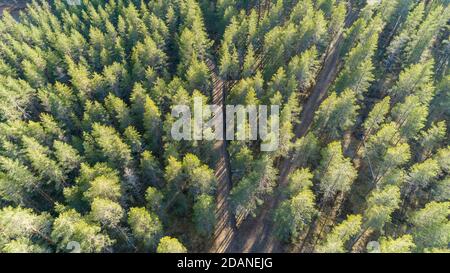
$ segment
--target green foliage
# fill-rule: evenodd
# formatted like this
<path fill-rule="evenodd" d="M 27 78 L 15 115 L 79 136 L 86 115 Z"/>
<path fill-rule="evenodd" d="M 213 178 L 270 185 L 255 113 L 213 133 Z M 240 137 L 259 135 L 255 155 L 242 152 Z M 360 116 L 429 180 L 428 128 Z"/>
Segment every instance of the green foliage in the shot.
<path fill-rule="evenodd" d="M 438 162 L 433 159 L 429 159 L 425 161 L 414 165 L 413 165 L 407 179 L 409 184 L 415 187 L 425 188 L 429 185 L 432 180 L 438 176 L 440 172 L 440 168 Z"/>
<path fill-rule="evenodd" d="M 185 247 L 175 238 L 172 238 L 168 236 L 164 236 L 166 237 L 161 238 L 157 248 L 157 253 L 186 253 L 187 251 Z"/>
<path fill-rule="evenodd" d="M 390 109 L 390 104 L 389 106 L 390 99 L 389 95 L 381 101 L 374 105 L 373 109 L 370 111 L 368 116 L 364 122 L 363 126 L 365 131 L 366 136 L 370 136 L 373 133 L 379 130 L 382 123 L 384 122 L 387 115 Z"/>
<path fill-rule="evenodd" d="M 45 249 L 44 240 L 48 240 L 51 224 L 51 219 L 50 215 L 44 213 L 42 214 L 38 214 L 29 209 L 8 207 L 1 208 L 0 213 L 0 225 L 2 228 L 2 232 L 0 236 L 0 250 L 3 252 L 37 252 Z"/>
<path fill-rule="evenodd" d="M 448 246 L 450 239 L 449 233 L 450 225 L 448 218 L 450 211 L 450 202 L 431 202 L 422 209 L 413 214 L 410 220 L 414 227 L 413 236 L 414 234 L 414 240 L 418 251 L 422 251 L 425 249 L 429 250 L 449 247 Z"/>
<path fill-rule="evenodd" d="M 390 185 L 382 189 L 374 191 L 369 197 L 367 201 L 368 206 L 364 213 L 364 227 L 369 228 L 376 230 L 382 230 L 385 224 L 391 221 L 391 214 L 395 209 L 399 208 L 400 198 L 400 191 L 398 187 Z"/>
<path fill-rule="evenodd" d="M 403 102 L 407 96 L 411 95 L 415 95 L 420 96 L 421 102 L 425 103 L 431 100 L 434 90 L 431 84 L 433 73 L 433 61 L 428 61 L 426 62 L 422 62 L 411 66 L 405 69 L 400 73 L 399 78 L 396 84 L 389 92 L 393 96 L 394 102 Z"/>
<path fill-rule="evenodd" d="M 349 191 L 351 186 L 357 175 L 355 168 L 348 158 L 345 158 L 342 153 L 341 143 L 337 142 L 331 142 L 322 152 L 322 159 L 317 173 L 317 177 L 320 182 L 319 186 L 325 200 L 333 199 L 338 192 L 345 192 Z"/>
<path fill-rule="evenodd" d="M 107 248 L 112 246 L 114 242 L 106 235 L 102 233 L 100 226 L 93 223 L 89 223 L 86 219 L 74 210 L 73 209 L 60 213 L 53 223 L 53 228 L 51 234 L 51 238 L 57 245 L 58 251 L 61 252 L 70 251 L 69 243 L 74 242 L 79 243 L 81 252 L 99 252 L 106 251 Z"/>
<path fill-rule="evenodd" d="M 340 95 L 336 95 L 336 93 L 332 93 L 321 105 L 316 114 L 316 118 L 315 122 L 318 132 L 324 132 L 329 138 L 334 139 L 340 138 L 346 130 L 351 129 L 354 123 L 359 107 L 356 103 L 356 98 L 354 92 L 348 89 Z"/>
<path fill-rule="evenodd" d="M 278 238 L 286 242 L 297 239 L 299 235 L 311 222 L 313 218 L 317 213 L 317 209 L 315 207 L 315 196 L 308 186 L 307 188 L 301 190 L 298 194 L 294 195 L 291 199 L 283 201 L 275 212 L 274 216 L 275 232 Z"/>
<path fill-rule="evenodd" d="M 213 231 L 214 231 L 214 227 L 216 223 L 215 208 L 214 198 L 209 195 L 204 194 L 199 196 L 195 203 L 193 207 L 193 220 L 197 231 L 200 235 L 205 236 L 211 236 Z"/>
<path fill-rule="evenodd" d="M 92 202 L 90 215 L 92 218 L 103 226 L 114 228 L 118 226 L 124 215 L 124 211 L 122 207 L 117 203 L 113 201 L 107 199 L 103 199 L 96 197 Z"/>
<path fill-rule="evenodd" d="M 66 180 L 63 170 L 58 165 L 58 163 L 49 157 L 50 153 L 49 148 L 45 147 L 40 144 L 33 138 L 23 137 L 23 141 L 25 148 L 26 155 L 31 164 L 33 168 L 41 177 L 49 182 L 55 182 L 57 187 L 60 187 L 62 183 Z"/>
<path fill-rule="evenodd" d="M 162 193 L 155 188 L 154 187 L 150 187 L 146 190 L 145 197 L 147 203 L 146 207 L 151 211 L 158 212 L 161 210 L 163 198 L 164 197 Z"/>
<path fill-rule="evenodd" d="M 444 7 L 439 5 L 431 11 L 427 16 L 425 20 L 418 27 L 417 32 L 411 37 L 411 41 L 407 44 L 406 49 L 406 56 L 407 60 L 406 63 L 415 63 L 421 60 L 429 47 L 430 47 L 434 37 L 436 36 L 440 28 L 445 26 L 449 17 L 448 12 L 450 7 Z"/>
<path fill-rule="evenodd" d="M 433 123 L 431 126 L 427 131 L 423 131 L 421 134 L 421 143 L 420 143 L 422 150 L 423 157 L 429 157 L 436 149 L 441 144 L 445 137 L 447 129 L 446 122 L 444 121 L 439 121 L 441 122 Z"/>
<path fill-rule="evenodd" d="M 84 145 L 85 152 L 88 158 L 93 162 L 106 161 L 113 167 L 120 169 L 130 163 L 131 159 L 131 150 L 128 145 L 124 143 L 120 136 L 113 127 L 104 126 L 97 123 L 94 123 L 92 131 L 90 134 L 85 133 L 84 136 L 85 140 Z"/>
<path fill-rule="evenodd" d="M 362 219 L 362 215 L 349 215 L 346 220 L 345 220 L 338 225 L 334 227 L 332 231 L 327 235 L 325 240 L 322 244 L 317 247 L 317 252 L 322 253 L 342 253 L 346 252 L 345 247 L 346 242 L 361 231 Z"/>
<path fill-rule="evenodd" d="M 304 91 L 311 87 L 314 82 L 318 67 L 318 53 L 316 48 L 312 47 L 311 49 L 307 50 L 300 55 L 293 57 L 289 63 L 288 68 L 288 75 L 294 78 L 298 85 L 299 91 Z"/>
<path fill-rule="evenodd" d="M 313 174 L 307 169 L 299 169 L 290 175 L 289 180 L 289 184 L 287 189 L 287 193 L 289 197 L 292 197 L 296 195 L 305 189 L 311 188 L 313 184 L 312 182 Z"/>
<path fill-rule="evenodd" d="M 84 197 L 91 202 L 96 198 L 101 198 L 108 199 L 113 201 L 117 201 L 121 195 L 120 183 L 117 177 L 98 176 L 90 183 L 90 187 L 88 189 L 84 194 Z"/>
<path fill-rule="evenodd" d="M 382 237 L 380 241 L 380 247 L 381 253 L 410 253 L 415 249 L 415 245 L 413 241 L 413 237 L 410 235 L 405 235 L 401 237 L 396 239 L 395 239 L 388 237 Z"/>
<path fill-rule="evenodd" d="M 233 227 L 236 249 L 254 240 L 253 251 L 265 251 L 281 240 L 281 249 L 322 252 L 364 252 L 369 239 L 379 240 L 382 252 L 448 252 L 448 215 L 450 156 L 448 125 L 450 118 L 448 62 L 448 37 L 449 1 L 387 1 L 286 0 L 254 1 L 221 0 L 111 1 L 84 1 L 75 7 L 64 1 L 31 1 L 20 16 L 12 16 L 4 9 L 0 24 L 0 252 L 70 252 L 79 242 L 82 252 L 205 252 L 221 238 L 223 210 L 240 225 L 256 220 L 253 229 Z M 226 105 L 280 105 L 280 116 L 270 118 L 279 122 L 278 150 L 272 152 L 260 151 L 261 139 L 218 142 L 214 140 L 174 141 L 170 131 L 177 120 L 171 115 L 175 105 L 193 106 L 195 97 L 201 97 L 205 105 L 216 101 L 222 95 Z M 267 244 L 259 244 L 261 238 L 267 239 Z M 226 199 L 216 199 L 218 192 Z M 259 113 L 256 122 L 265 118 Z"/>
<path fill-rule="evenodd" d="M 443 201 L 450 200 L 450 177 L 446 177 L 446 178 L 436 182 L 433 189 L 432 188 L 432 192 L 434 200 L 439 201 Z"/>
<path fill-rule="evenodd" d="M 297 166 L 304 166 L 308 162 L 315 162 L 319 158 L 320 150 L 319 142 L 317 138 L 314 134 L 310 132 L 305 136 L 301 138 L 296 140 L 294 144 L 293 143 L 294 162 L 297 162 Z"/>
<path fill-rule="evenodd" d="M 14 120 L 29 116 L 33 101 L 33 96 L 35 93 L 35 91 L 26 81 L 12 78 L 13 77 L 8 77 L 0 76 L 0 120 Z"/>
<path fill-rule="evenodd" d="M 399 132 L 402 137 L 409 139 L 416 138 L 419 131 L 425 127 L 425 123 L 428 115 L 428 106 L 421 104 L 421 99 L 417 96 L 408 96 L 404 103 L 400 103 L 395 106 L 392 110 L 392 116 L 395 121 L 399 126 Z"/>
<path fill-rule="evenodd" d="M 257 208 L 259 206 L 263 203 L 261 196 L 272 191 L 273 186 L 276 176 L 277 171 L 273 166 L 273 160 L 266 156 L 253 163 L 253 171 L 243 177 L 236 186 L 234 186 L 231 192 L 230 199 L 233 208 L 235 212 L 235 216 L 243 215 L 245 216 L 249 214 L 254 215 Z"/>
<path fill-rule="evenodd" d="M 27 167 L 23 165 L 20 161 L 11 159 L 6 157 L 0 157 L 0 165 L 1 169 L 0 176 L 0 194 L 1 198 L 5 200 L 14 202 L 17 204 L 23 203 L 27 196 L 32 190 L 38 182 L 36 177 L 31 173 Z"/>
<path fill-rule="evenodd" d="M 159 241 L 162 236 L 162 226 L 160 221 L 156 215 L 147 211 L 145 208 L 131 208 L 128 214 L 128 223 L 130 226 L 133 235 L 137 243 L 142 251 L 154 251 L 156 248 Z"/>
<path fill-rule="evenodd" d="M 371 60 L 376 48 L 378 39 L 378 35 L 381 30 L 382 21 L 379 17 L 375 17 L 369 24 L 370 27 L 367 27 L 361 34 L 361 40 L 355 47 L 351 49 L 345 61 L 346 65 L 345 67 L 338 77 L 335 86 L 336 92 L 340 93 L 347 89 L 351 89 L 357 96 L 361 96 L 365 92 L 366 92 L 373 78 L 373 66 Z"/>
<path fill-rule="evenodd" d="M 411 157 L 410 146 L 406 143 L 402 143 L 398 128 L 395 123 L 387 123 L 380 128 L 376 134 L 372 135 L 369 139 L 365 151 L 366 159 L 369 165 L 370 164 L 375 176 L 374 179 L 376 181 L 392 173 L 398 167 L 402 166 L 409 161 Z"/>

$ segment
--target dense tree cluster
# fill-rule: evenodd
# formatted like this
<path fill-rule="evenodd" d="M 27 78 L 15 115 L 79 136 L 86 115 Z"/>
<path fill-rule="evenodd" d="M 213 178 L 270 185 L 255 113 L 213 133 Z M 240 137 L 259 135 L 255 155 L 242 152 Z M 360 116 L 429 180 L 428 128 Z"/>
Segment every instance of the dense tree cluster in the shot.
<path fill-rule="evenodd" d="M 176 119 L 170 114 L 174 105 L 192 105 L 198 97 L 206 104 L 212 102 L 218 79 L 223 85 L 226 105 L 280 105 L 278 150 L 271 152 L 260 151 L 261 140 L 234 140 L 227 143 L 232 188 L 227 199 L 238 230 L 243 222 L 263 215 L 271 219 L 260 223 L 273 227 L 271 236 L 287 251 L 332 252 L 365 252 L 369 241 L 379 241 L 379 252 L 448 252 L 450 240 L 450 153 L 448 125 L 450 121 L 449 58 L 449 1 L 388 0 L 374 1 L 311 0 L 223 1 L 189 0 L 82 0 L 80 5 L 70 5 L 64 0 L 51 1 L 33 0 L 17 19 L 5 11 L 0 22 L 0 252 L 70 252 L 75 241 L 83 252 L 169 252 L 208 251 L 221 220 L 217 210 L 218 172 L 215 168 L 218 156 L 212 140 L 176 141 L 170 135 Z"/>

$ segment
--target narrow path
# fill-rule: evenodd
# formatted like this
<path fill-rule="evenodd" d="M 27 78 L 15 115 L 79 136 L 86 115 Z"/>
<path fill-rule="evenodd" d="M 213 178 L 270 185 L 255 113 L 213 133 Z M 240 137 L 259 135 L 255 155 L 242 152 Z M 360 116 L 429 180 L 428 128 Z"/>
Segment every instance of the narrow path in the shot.
<path fill-rule="evenodd" d="M 240 252 L 258 252 L 262 253 L 271 252 L 282 252 L 282 244 L 275 238 L 273 230 L 273 212 L 281 200 L 280 190 L 275 190 L 274 195 L 268 198 L 265 202 L 257 218 L 249 218 L 245 220 L 239 228 L 236 237 L 236 241 L 240 244 L 234 249 Z M 330 49 L 325 58 L 321 70 L 316 78 L 316 83 L 310 92 L 310 95 L 306 103 L 304 104 L 300 122 L 295 129 L 296 138 L 300 138 L 306 135 L 313 121 L 314 115 L 316 111 L 326 96 L 328 90 L 338 73 L 340 52 L 343 42 L 343 36 L 341 33 L 330 47 Z M 286 157 L 279 166 L 280 173 L 278 185 L 278 189 L 283 189 L 287 184 L 289 175 L 293 170 L 293 161 L 291 157 Z"/>
<path fill-rule="evenodd" d="M 19 15 L 22 10 L 26 8 L 27 1 L 4 1 L 0 0 L 0 16 L 1 18 L 4 12 L 4 11 L 8 11 L 15 20 L 19 20 Z"/>
<path fill-rule="evenodd" d="M 217 220 L 213 237 L 213 243 L 210 252 L 219 253 L 230 251 L 233 247 L 235 241 L 236 225 L 235 219 L 230 207 L 229 197 L 232 186 L 230 162 L 227 150 L 227 144 L 226 140 L 217 140 L 214 146 L 214 152 L 218 153 L 218 158 L 215 169 L 215 175 L 217 180 L 216 201 L 216 220 Z M 225 93 L 226 83 L 218 76 L 216 64 L 211 59 L 207 59 L 207 64 L 210 70 L 213 84 L 212 99 L 212 103 L 222 107 L 223 117 L 223 139 L 225 139 L 226 126 L 225 105 Z"/>

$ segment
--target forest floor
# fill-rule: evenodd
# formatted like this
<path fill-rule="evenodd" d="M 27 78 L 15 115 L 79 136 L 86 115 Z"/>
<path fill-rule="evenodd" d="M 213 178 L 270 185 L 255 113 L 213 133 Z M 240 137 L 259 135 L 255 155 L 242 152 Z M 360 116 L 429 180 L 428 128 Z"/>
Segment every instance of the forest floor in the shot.
<path fill-rule="evenodd" d="M 225 139 L 226 130 L 225 126 L 226 122 L 225 109 L 224 105 L 225 101 L 226 83 L 218 76 L 216 64 L 209 58 L 208 63 L 211 74 L 213 83 L 212 100 L 213 104 L 222 106 L 223 118 L 223 140 L 217 140 L 213 148 L 218 155 L 218 159 L 215 168 L 215 176 L 217 180 L 216 207 L 216 219 L 218 220 L 216 224 L 213 236 L 213 243 L 210 252 L 221 253 L 233 248 L 235 240 L 236 225 L 234 216 L 231 210 L 229 200 L 230 192 L 232 187 L 230 163 L 229 156 L 227 150 L 227 143 Z"/>

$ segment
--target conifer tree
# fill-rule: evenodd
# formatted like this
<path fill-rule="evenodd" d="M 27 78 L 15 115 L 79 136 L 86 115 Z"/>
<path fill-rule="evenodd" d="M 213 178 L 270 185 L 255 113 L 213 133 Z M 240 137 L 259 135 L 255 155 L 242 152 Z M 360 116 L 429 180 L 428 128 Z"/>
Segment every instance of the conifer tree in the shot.
<path fill-rule="evenodd" d="M 128 214 L 128 222 L 130 226 L 133 235 L 136 240 L 136 244 L 140 246 L 140 251 L 155 251 L 162 234 L 162 226 L 160 221 L 158 217 L 154 214 L 149 212 L 144 208 L 131 208 Z"/>
<path fill-rule="evenodd" d="M 161 238 L 156 251 L 158 253 L 186 253 L 187 251 L 185 247 L 175 238 L 172 238 L 168 236 L 164 236 L 166 237 Z"/>
<path fill-rule="evenodd" d="M 316 251 L 320 253 L 342 253 L 346 252 L 345 248 L 345 244 L 354 236 L 358 234 L 361 230 L 362 220 L 362 215 L 349 215 L 346 220 L 345 220 L 335 227 L 333 229 L 327 236 L 324 242 L 320 245 L 318 247 Z"/>

